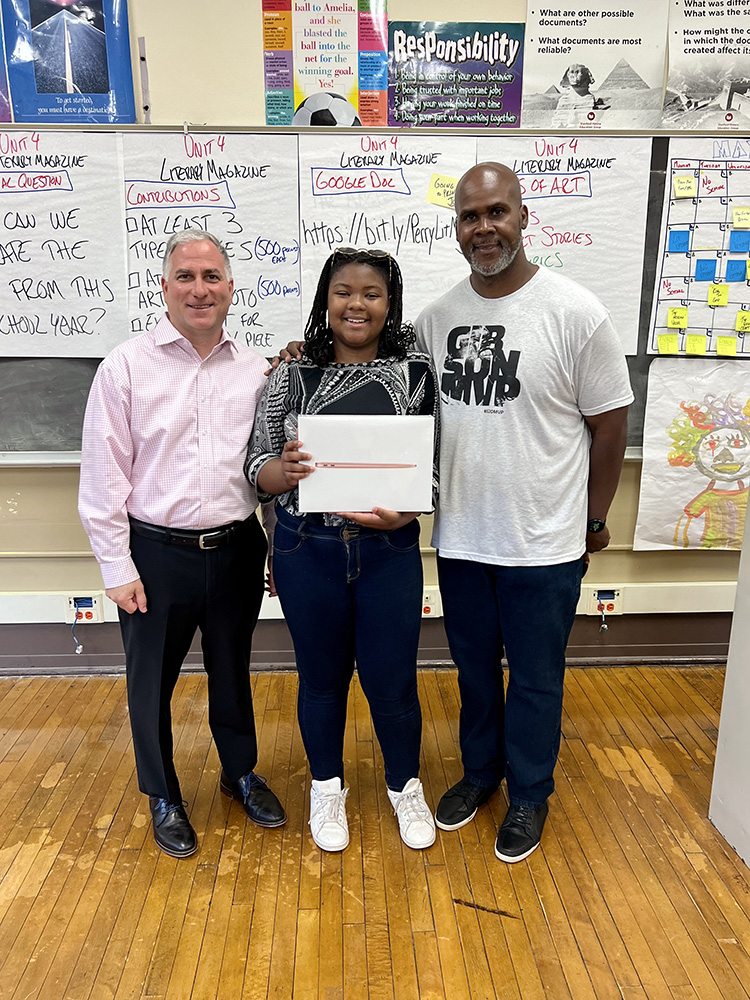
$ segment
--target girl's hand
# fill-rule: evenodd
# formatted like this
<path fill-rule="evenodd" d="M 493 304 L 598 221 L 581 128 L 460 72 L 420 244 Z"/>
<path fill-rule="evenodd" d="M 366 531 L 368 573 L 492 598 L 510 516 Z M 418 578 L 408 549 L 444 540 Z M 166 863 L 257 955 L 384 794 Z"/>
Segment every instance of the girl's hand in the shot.
<path fill-rule="evenodd" d="M 399 512 L 385 508 L 373 507 L 371 512 L 336 512 L 341 516 L 345 517 L 365 527 L 390 531 L 395 530 L 409 523 L 418 516 L 418 512 Z"/>
<path fill-rule="evenodd" d="M 302 464 L 305 460 L 310 460 L 312 456 L 308 453 L 300 451 L 303 442 L 296 440 L 286 441 L 281 456 L 281 473 L 289 489 L 297 488 L 300 481 L 310 475 L 315 469 L 311 466 Z"/>

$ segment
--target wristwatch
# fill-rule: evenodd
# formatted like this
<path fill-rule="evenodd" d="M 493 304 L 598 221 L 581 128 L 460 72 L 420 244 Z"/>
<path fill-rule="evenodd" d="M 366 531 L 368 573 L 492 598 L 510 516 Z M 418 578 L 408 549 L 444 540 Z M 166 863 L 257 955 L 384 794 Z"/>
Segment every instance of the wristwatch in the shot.
<path fill-rule="evenodd" d="M 599 533 L 605 528 L 606 524 L 605 520 L 597 518 L 592 518 L 588 520 L 587 527 L 587 533 Z"/>

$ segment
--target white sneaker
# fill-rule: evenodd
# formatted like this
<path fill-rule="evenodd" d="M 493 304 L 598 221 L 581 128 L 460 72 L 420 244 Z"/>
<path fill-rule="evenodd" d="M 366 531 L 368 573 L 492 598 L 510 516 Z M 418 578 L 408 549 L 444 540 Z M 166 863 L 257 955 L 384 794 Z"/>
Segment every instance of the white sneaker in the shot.
<path fill-rule="evenodd" d="M 349 835 L 345 804 L 349 788 L 342 789 L 340 778 L 336 777 L 325 781 L 312 780 L 310 796 L 311 802 L 309 825 L 313 839 L 317 846 L 323 850 L 331 852 L 341 851 L 346 848 L 349 842 Z"/>
<path fill-rule="evenodd" d="M 398 820 L 401 838 L 406 845 L 414 849 L 425 849 L 434 843 L 436 835 L 433 816 L 425 801 L 423 787 L 419 779 L 415 777 L 408 781 L 400 793 L 388 789 L 388 795 Z"/>

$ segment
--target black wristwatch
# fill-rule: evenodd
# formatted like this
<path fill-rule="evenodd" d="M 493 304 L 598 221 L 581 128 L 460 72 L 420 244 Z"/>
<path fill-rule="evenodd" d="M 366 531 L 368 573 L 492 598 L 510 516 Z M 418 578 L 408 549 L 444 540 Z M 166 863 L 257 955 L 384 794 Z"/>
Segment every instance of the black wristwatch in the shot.
<path fill-rule="evenodd" d="M 598 518 L 592 518 L 588 520 L 587 527 L 587 533 L 599 533 L 606 527 L 606 521 Z"/>

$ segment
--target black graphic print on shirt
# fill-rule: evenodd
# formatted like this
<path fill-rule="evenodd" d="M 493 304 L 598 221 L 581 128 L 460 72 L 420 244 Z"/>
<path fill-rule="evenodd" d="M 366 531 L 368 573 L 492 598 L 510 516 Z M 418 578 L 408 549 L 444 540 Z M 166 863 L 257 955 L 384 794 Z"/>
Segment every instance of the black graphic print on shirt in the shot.
<path fill-rule="evenodd" d="M 499 325 L 459 326 L 450 331 L 447 341 L 447 350 L 441 374 L 441 394 L 444 401 L 483 406 L 503 405 L 505 401 L 514 399 L 520 394 L 521 384 L 516 375 L 521 351 L 511 350 L 506 354 L 503 348 L 504 327 Z"/>

